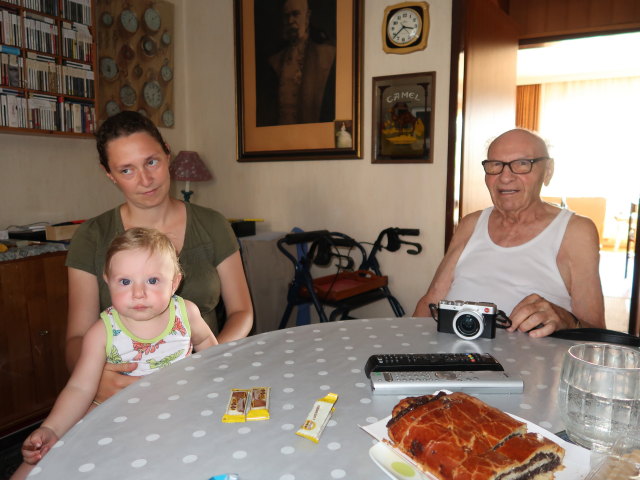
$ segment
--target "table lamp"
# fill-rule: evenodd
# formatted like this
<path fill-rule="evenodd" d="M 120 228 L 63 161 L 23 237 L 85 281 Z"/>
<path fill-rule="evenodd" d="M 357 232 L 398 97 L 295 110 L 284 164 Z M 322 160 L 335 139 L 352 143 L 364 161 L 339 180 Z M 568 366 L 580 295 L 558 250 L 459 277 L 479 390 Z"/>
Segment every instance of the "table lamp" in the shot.
<path fill-rule="evenodd" d="M 186 182 L 185 189 L 181 191 L 185 202 L 190 202 L 190 198 L 193 193 L 190 189 L 190 181 L 206 181 L 212 179 L 212 176 L 204 163 L 199 156 L 197 152 L 193 151 L 180 151 L 170 165 L 169 169 L 171 178 L 174 180 Z"/>

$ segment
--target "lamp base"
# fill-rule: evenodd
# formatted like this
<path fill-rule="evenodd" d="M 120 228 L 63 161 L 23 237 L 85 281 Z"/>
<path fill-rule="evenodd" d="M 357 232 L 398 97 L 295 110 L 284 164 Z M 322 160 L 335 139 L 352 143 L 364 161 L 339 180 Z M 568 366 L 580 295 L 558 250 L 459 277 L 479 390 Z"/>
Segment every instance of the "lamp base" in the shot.
<path fill-rule="evenodd" d="M 183 195 L 184 202 L 189 203 L 190 203 L 190 198 L 193 193 L 194 193 L 193 191 L 189 191 L 181 190 L 181 192 Z"/>

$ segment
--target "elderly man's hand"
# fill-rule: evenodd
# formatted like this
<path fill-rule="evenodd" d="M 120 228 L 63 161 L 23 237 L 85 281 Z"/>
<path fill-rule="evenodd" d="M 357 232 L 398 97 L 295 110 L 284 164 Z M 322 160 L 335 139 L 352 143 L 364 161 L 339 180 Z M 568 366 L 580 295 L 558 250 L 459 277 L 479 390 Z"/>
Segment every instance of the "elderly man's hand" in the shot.
<path fill-rule="evenodd" d="M 556 305 L 536 294 L 533 294 L 526 297 L 515 306 L 510 316 L 513 325 L 507 330 L 512 332 L 518 330 L 524 332 L 529 332 L 530 337 L 543 337 L 549 335 L 558 330 L 572 328 L 576 327 L 576 321 L 574 316 L 569 312 L 563 308 Z"/>

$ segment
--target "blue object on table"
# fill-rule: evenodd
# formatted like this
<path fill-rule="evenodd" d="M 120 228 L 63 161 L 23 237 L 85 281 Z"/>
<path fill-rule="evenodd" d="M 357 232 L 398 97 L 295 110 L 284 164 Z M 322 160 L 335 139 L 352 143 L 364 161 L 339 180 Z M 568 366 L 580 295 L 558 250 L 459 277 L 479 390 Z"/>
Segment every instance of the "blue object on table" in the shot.
<path fill-rule="evenodd" d="M 210 478 L 209 480 L 240 480 L 240 479 L 239 475 L 235 474 L 220 474 L 222 475 L 217 475 Z"/>
<path fill-rule="evenodd" d="M 307 303 L 299 304 L 297 309 L 296 324 L 297 326 L 310 324 L 310 309 L 311 303 L 309 302 Z M 299 261 L 308 254 L 308 247 L 306 243 L 298 243 L 296 247 L 297 249 L 297 257 Z M 297 227 L 292 228 L 292 232 L 297 233 L 301 233 L 305 231 Z"/>

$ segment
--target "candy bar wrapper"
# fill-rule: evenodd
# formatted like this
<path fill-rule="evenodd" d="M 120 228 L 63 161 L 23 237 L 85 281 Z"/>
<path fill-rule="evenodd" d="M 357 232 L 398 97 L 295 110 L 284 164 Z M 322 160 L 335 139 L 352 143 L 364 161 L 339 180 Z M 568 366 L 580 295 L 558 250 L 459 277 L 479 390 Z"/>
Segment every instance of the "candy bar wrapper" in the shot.
<path fill-rule="evenodd" d="M 266 420 L 270 418 L 269 407 L 270 387 L 257 387 L 250 390 L 250 405 L 246 417 L 248 421 Z"/>
<path fill-rule="evenodd" d="M 334 405 L 338 398 L 338 394 L 330 393 L 328 395 L 317 400 L 308 415 L 305 421 L 296 434 L 317 443 L 334 410 Z"/>
<path fill-rule="evenodd" d="M 240 389 L 232 389 L 230 395 L 225 415 L 223 415 L 222 422 L 227 423 L 245 422 L 246 412 L 249 404 L 250 390 Z"/>

